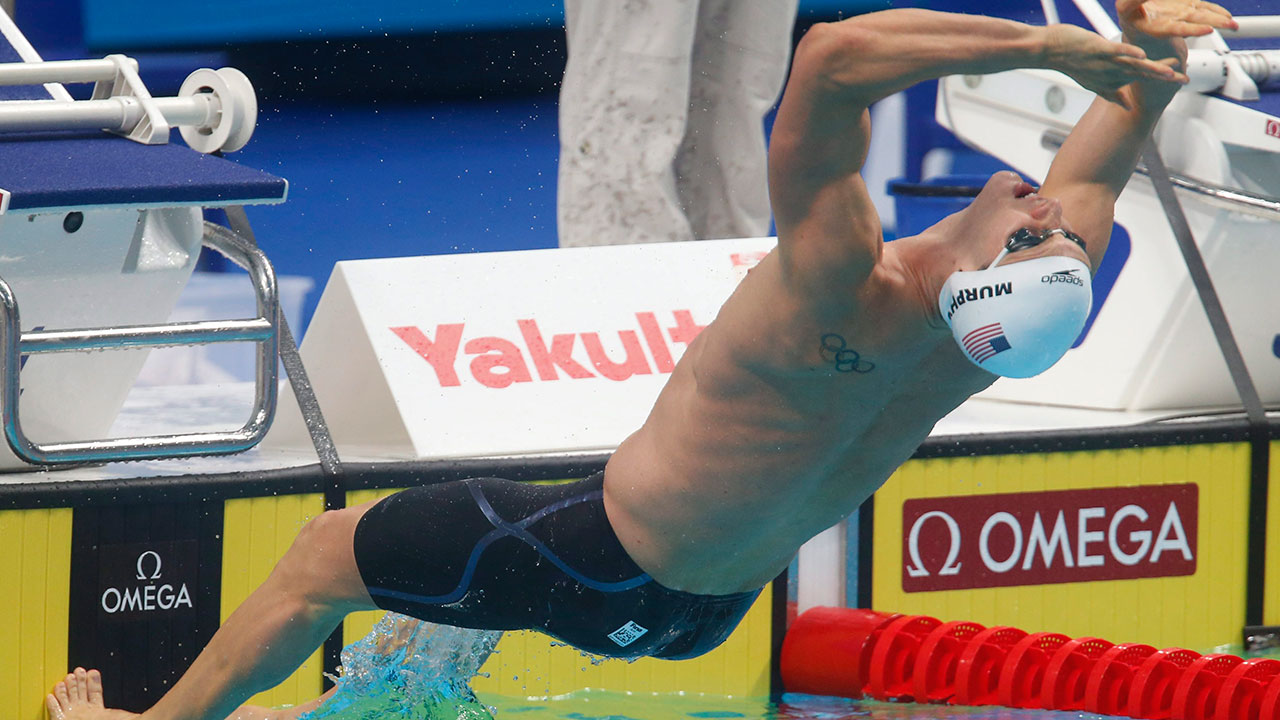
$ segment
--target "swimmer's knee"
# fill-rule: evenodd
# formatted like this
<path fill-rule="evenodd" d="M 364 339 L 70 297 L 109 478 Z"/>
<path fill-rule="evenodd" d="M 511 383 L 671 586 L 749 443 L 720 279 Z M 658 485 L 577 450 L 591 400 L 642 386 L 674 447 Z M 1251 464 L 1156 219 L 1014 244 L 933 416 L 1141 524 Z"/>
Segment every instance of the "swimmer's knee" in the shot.
<path fill-rule="evenodd" d="M 325 511 L 306 522 L 294 542 L 294 546 L 306 549 L 309 553 L 324 552 L 334 548 L 352 549 L 356 527 L 365 513 L 376 501 L 360 505 L 342 509 Z"/>
<path fill-rule="evenodd" d="M 277 566 L 276 572 L 281 583 L 297 593 L 325 604 L 344 605 L 354 602 L 362 606 L 368 597 L 354 559 L 354 530 L 368 506 L 326 511 L 308 521 L 302 528 L 286 555 Z"/>

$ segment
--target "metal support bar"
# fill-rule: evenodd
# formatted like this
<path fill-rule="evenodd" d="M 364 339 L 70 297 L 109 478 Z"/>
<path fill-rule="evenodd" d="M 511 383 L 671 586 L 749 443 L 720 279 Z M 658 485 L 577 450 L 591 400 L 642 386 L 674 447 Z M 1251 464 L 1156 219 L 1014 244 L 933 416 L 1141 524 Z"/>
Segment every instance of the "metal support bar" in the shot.
<path fill-rule="evenodd" d="M 346 507 L 347 492 L 343 480 L 344 469 L 335 444 L 304 366 L 286 318 L 280 314 L 280 357 L 309 434 L 320 465 L 326 477 L 324 492 L 324 510 L 338 510 Z M 322 644 L 325 692 L 332 688 L 331 672 L 336 673 L 341 664 L 341 652 L 345 645 L 343 627 L 343 621 L 339 623 Z M 232 206 L 225 209 L 230 226 L 242 237 L 256 246 L 256 239 L 244 208 L 240 206 Z"/>
<path fill-rule="evenodd" d="M 1262 624 L 1266 570 L 1266 551 L 1265 540 L 1267 531 L 1269 436 L 1266 412 L 1191 230 L 1169 174 L 1154 139 L 1148 138 L 1142 150 L 1142 156 L 1155 192 L 1167 216 L 1169 225 L 1181 252 L 1193 284 L 1243 406 L 1251 431 L 1251 476 L 1249 496 L 1248 536 L 1253 539 L 1250 543 L 1246 569 L 1245 621 L 1249 625 Z"/>
<path fill-rule="evenodd" d="M 0 102 L 0 132 L 40 131 L 53 129 L 64 130 L 81 130 L 104 129 L 123 133 L 139 124 L 146 114 L 144 104 L 134 97 L 117 96 L 109 98 L 72 101 L 33 100 Z M 168 126 L 187 125 L 206 128 L 214 125 L 222 110 L 220 99 L 208 94 L 184 97 L 152 98 L 152 102 Z"/>
<path fill-rule="evenodd" d="M 342 464 L 336 447 L 302 361 L 296 344 L 286 318 L 281 314 L 279 328 L 281 361 L 300 409 L 322 469 L 326 475 L 335 478 L 342 474 Z M 256 240 L 243 207 L 233 206 L 225 209 L 231 227 L 242 237 L 256 246 Z M 345 494 L 336 486 L 326 493 L 326 509 L 339 509 L 345 506 Z"/>
<path fill-rule="evenodd" d="M 1247 191 L 1204 182 L 1166 170 L 1167 177 L 1174 188 L 1194 193 L 1213 206 L 1274 221 L 1280 220 L 1280 199 Z M 1066 138 L 1066 133 L 1055 130 L 1046 130 L 1042 136 L 1042 146 L 1047 149 L 1056 150 L 1060 149 Z M 1135 173 L 1151 178 L 1151 173 L 1146 164 L 1139 162 L 1135 168 Z"/>
<path fill-rule="evenodd" d="M 0 85 L 6 86 L 43 84 L 48 83 L 85 83 L 111 80 L 116 76 L 118 64 L 109 58 L 95 59 L 0 63 Z M 136 59 L 125 57 L 124 62 L 135 72 L 139 69 Z"/>
<path fill-rule="evenodd" d="M 0 369 L 3 395 L 0 412 L 6 439 L 17 457 L 32 464 L 57 464 L 155 459 L 240 452 L 256 445 L 266 434 L 276 407 L 279 309 L 274 272 L 263 254 L 230 230 L 206 222 L 203 243 L 248 271 L 256 296 L 258 317 L 252 319 L 198 322 L 116 328 L 82 329 L 22 333 L 17 300 L 10 286 L 0 277 Z M 202 344 L 220 342 L 255 342 L 258 346 L 254 404 L 248 421 L 238 430 L 40 444 L 30 440 L 22 430 L 19 413 L 21 355 L 26 354 Z"/>
<path fill-rule="evenodd" d="M 141 326 L 124 326 L 115 328 L 43 331 L 23 333 L 20 345 L 20 354 L 150 347 L 166 347 L 224 342 L 260 342 L 269 340 L 276 331 L 269 320 L 261 317 L 249 320 L 224 320 Z"/>
<path fill-rule="evenodd" d="M 1280 38 L 1280 15 L 1258 15 L 1254 16 L 1235 16 L 1240 29 L 1236 31 L 1225 29 L 1220 31 L 1223 36 L 1229 38 Z"/>

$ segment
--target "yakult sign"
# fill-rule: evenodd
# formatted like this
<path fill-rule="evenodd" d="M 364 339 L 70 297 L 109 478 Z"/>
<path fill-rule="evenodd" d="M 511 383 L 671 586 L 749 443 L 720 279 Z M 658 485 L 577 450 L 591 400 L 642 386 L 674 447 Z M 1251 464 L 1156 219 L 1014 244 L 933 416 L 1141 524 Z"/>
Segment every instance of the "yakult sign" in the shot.
<path fill-rule="evenodd" d="M 430 335 L 414 325 L 387 328 L 429 363 L 439 387 L 460 387 L 466 379 L 492 389 L 503 389 L 515 383 L 598 378 L 621 382 L 637 375 L 668 374 L 674 370 L 677 350 L 665 340 L 687 347 L 705 326 L 695 323 L 690 309 L 672 311 L 673 323 L 664 331 L 655 312 L 634 312 L 638 328 L 618 330 L 614 334 L 621 352 L 610 353 L 599 332 L 555 333 L 547 340 L 536 318 L 515 319 L 507 336 L 482 336 L 466 338 L 466 323 L 439 323 Z M 651 366 L 641 345 L 641 336 L 653 361 Z"/>
<path fill-rule="evenodd" d="M 610 451 L 642 424 L 683 354 L 750 270 L 774 248 L 774 239 L 759 238 L 345 261 L 336 266 L 306 334 L 301 353 L 337 447 L 345 455 L 434 459 Z M 311 448 L 310 436 L 291 394 L 285 393 L 265 447 Z"/>
<path fill-rule="evenodd" d="M 1192 575 L 1196 571 L 1198 516 L 1198 488 L 1195 484 L 917 499 L 903 503 L 903 591 L 915 592 Z"/>

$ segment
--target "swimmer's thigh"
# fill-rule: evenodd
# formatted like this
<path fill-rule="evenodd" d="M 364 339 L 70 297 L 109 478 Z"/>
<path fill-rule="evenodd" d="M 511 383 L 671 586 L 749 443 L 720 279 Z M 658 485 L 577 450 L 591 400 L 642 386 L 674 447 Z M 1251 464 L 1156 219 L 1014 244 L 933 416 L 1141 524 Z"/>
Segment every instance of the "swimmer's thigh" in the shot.
<path fill-rule="evenodd" d="M 387 498 L 368 511 L 355 532 L 356 563 L 370 595 L 379 607 L 433 622 L 480 629 L 507 630 L 548 627 L 569 581 L 545 552 L 555 539 L 547 535 L 548 525 L 560 520 L 556 508 L 582 494 L 578 483 L 552 486 L 513 482 L 494 478 L 480 478 L 413 488 Z M 578 551 L 592 552 L 593 538 L 583 537 L 575 544 Z M 624 571 L 639 573 L 632 564 Z M 567 557 L 568 561 L 577 565 L 577 558 Z"/>

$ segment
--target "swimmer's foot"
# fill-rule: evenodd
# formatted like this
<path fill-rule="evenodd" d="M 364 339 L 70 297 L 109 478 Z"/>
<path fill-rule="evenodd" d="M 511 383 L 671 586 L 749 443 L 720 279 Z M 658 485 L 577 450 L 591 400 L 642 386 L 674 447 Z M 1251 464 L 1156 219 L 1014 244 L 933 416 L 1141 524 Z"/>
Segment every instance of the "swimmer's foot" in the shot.
<path fill-rule="evenodd" d="M 57 683 L 46 699 L 46 706 L 50 720 L 125 720 L 138 717 L 136 714 L 116 709 L 109 709 L 104 706 L 101 676 L 97 670 L 86 671 L 82 668 L 76 668 L 75 672 L 67 675 L 65 679 Z"/>

